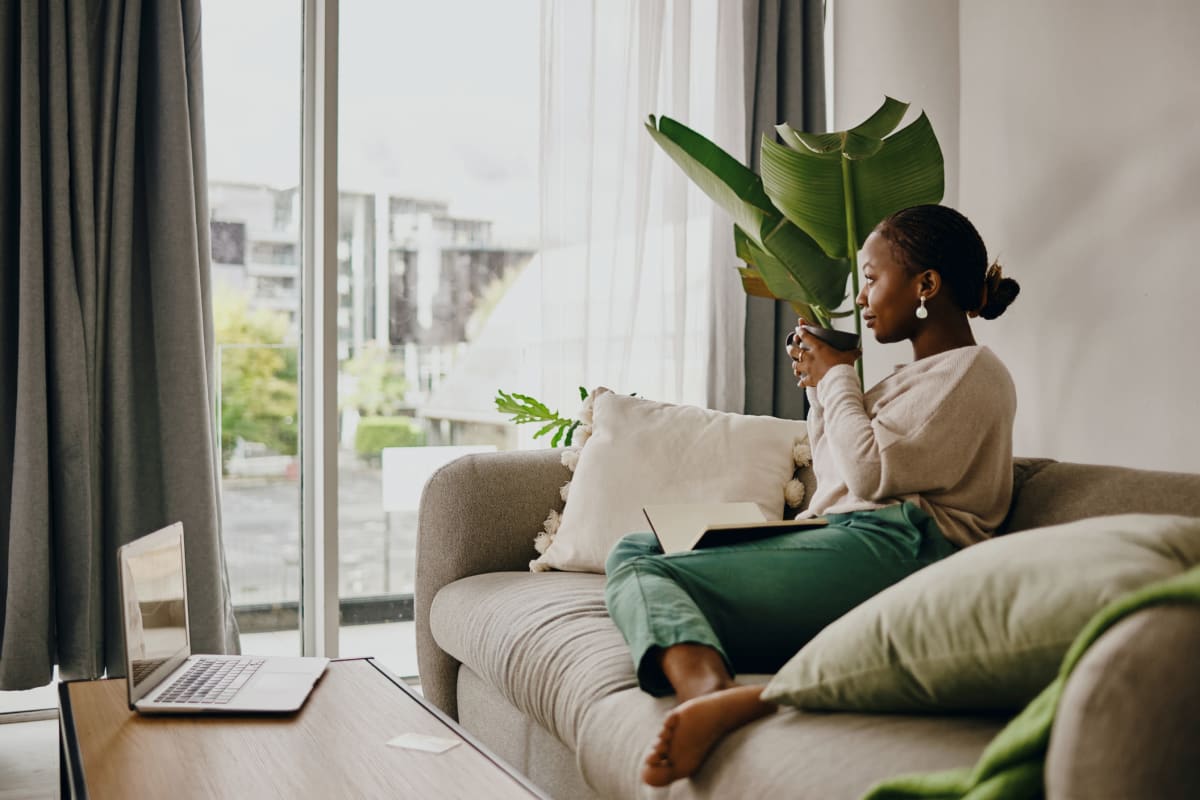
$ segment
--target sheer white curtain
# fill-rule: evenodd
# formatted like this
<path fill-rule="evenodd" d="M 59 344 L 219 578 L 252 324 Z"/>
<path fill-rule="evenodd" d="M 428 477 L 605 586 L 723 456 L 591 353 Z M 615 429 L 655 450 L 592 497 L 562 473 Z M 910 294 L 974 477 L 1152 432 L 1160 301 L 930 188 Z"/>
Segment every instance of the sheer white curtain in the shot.
<path fill-rule="evenodd" d="M 650 114 L 670 116 L 707 135 L 740 159 L 746 150 L 741 0 L 542 0 L 541 176 L 541 390 L 548 403 L 570 413 L 578 402 L 577 386 L 601 386 L 658 400 L 740 411 L 743 403 L 743 336 L 745 301 L 736 271 L 730 219 L 707 199 L 657 147 L 643 126 Z"/>

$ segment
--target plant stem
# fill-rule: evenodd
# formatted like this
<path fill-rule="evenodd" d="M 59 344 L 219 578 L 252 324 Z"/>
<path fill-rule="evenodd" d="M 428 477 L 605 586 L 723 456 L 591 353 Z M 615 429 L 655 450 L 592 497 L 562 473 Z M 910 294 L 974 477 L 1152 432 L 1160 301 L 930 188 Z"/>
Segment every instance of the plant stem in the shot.
<path fill-rule="evenodd" d="M 856 220 L 853 188 L 851 178 L 849 160 L 843 152 L 841 162 L 847 237 L 848 256 L 850 263 L 851 284 L 853 293 L 851 298 L 854 315 L 856 333 L 862 342 L 861 310 L 856 302 L 859 292 L 857 256 L 857 241 Z M 856 369 L 861 385 L 865 388 L 863 358 L 860 357 L 856 363 Z"/>

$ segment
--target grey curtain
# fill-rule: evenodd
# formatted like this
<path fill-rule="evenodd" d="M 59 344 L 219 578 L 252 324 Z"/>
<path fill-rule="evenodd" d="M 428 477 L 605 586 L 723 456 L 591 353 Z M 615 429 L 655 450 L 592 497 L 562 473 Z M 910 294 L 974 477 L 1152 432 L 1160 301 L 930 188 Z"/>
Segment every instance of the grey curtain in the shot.
<path fill-rule="evenodd" d="M 184 522 L 193 649 L 199 652 L 235 652 L 237 639 L 219 533 L 217 456 L 214 433 L 209 254 L 198 0 L 24 0 L 0 4 L 0 105 L 6 122 L 0 130 L 0 689 L 24 689 L 48 683 L 56 663 L 64 680 L 124 673 L 114 552 L 119 545 L 176 520 Z"/>
<path fill-rule="evenodd" d="M 820 131 L 825 130 L 824 53 L 824 0 L 747 0 L 744 5 L 748 159 L 754 171 L 759 171 L 759 144 L 764 134 L 775 138 L 774 126 L 785 121 L 799 130 Z M 745 339 L 746 357 L 745 413 L 769 414 L 786 418 L 804 418 L 804 393 L 796 387 L 790 362 L 782 346 L 784 336 L 795 327 L 795 316 L 786 304 L 761 298 L 747 298 Z"/>

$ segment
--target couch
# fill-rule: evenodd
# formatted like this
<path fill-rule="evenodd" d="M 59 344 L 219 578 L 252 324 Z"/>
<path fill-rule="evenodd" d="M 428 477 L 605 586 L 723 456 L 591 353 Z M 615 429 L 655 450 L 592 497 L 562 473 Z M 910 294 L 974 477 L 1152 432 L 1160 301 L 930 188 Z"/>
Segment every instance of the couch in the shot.
<path fill-rule="evenodd" d="M 562 508 L 559 488 L 570 476 L 553 450 L 468 455 L 442 468 L 427 482 L 420 505 L 415 594 L 418 660 L 424 695 L 553 798 L 701 797 L 706 798 L 788 797 L 827 800 L 858 797 L 878 780 L 898 774 L 972 765 L 1012 714 L 879 714 L 801 711 L 790 707 L 740 730 L 720 743 L 697 776 L 658 790 L 639 784 L 640 764 L 673 699 L 652 697 L 637 689 L 632 664 L 621 635 L 605 614 L 603 575 L 565 572 L 531 573 L 532 540 L 549 508 Z M 1200 798 L 1200 608 L 1162 605 L 1135 613 L 1108 631 L 1088 652 L 1067 683 L 1046 756 L 1045 782 L 1048 798 Z M 1128 510 L 1200 516 L 1200 475 L 1067 463 L 1041 459 L 1015 459 L 1014 500 L 1001 534 Z M 742 675 L 742 682 L 766 682 L 770 676 Z"/>

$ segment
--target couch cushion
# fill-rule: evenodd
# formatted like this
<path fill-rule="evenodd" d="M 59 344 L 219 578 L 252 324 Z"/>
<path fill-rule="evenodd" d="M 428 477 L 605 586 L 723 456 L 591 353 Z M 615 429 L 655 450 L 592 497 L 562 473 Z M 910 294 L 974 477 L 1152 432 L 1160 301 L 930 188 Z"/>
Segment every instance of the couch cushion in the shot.
<path fill-rule="evenodd" d="M 704 767 L 689 780 L 679 781 L 658 796 L 639 783 L 641 765 L 667 711 L 674 705 L 673 698 L 654 698 L 634 688 L 602 698 L 584 718 L 577 757 L 584 777 L 600 796 L 614 798 L 668 796 L 674 800 L 686 798 L 787 798 L 791 800 L 857 800 L 873 783 L 899 774 L 970 766 L 976 762 L 986 746 L 1008 719 L 1003 716 L 948 716 L 880 715 L 807 712 L 785 707 L 773 715 L 738 730 L 719 743 L 706 760 Z"/>
<path fill-rule="evenodd" d="M 1200 561 L 1200 517 L 1124 513 L 1011 534 L 975 545 L 913 574 L 855 608 L 824 629 L 778 672 L 763 697 L 811 709 L 891 711 L 943 709 L 1015 709 L 1026 703 L 1054 679 L 1067 649 L 1088 620 L 1108 602 L 1126 592 L 1185 571 Z"/>
<path fill-rule="evenodd" d="M 573 749 L 584 712 L 600 698 L 637 686 L 631 656 L 621 634 L 608 617 L 603 594 L 605 576 L 586 573 L 505 573 L 477 574 L 442 587 L 434 599 L 430 614 L 431 633 L 440 647 L 492 685 L 510 701 Z"/>
<path fill-rule="evenodd" d="M 1200 517 L 1200 474 L 1193 474 L 1040 460 L 1016 459 L 1013 503 L 1003 531 L 1016 531 L 1063 523 L 1090 517 L 1136 512 Z"/>
<path fill-rule="evenodd" d="M 1200 683 L 1196 679 L 1200 655 L 1200 605 L 1171 604 L 1142 609 L 1121 620 L 1096 640 L 1076 665 L 1062 695 L 1051 732 L 1045 767 L 1046 796 L 1067 798 L 1142 797 L 1169 800 L 1200 797 L 1200 762 L 1196 757 L 1200 734 Z"/>
<path fill-rule="evenodd" d="M 443 588 L 433 601 L 430 622 L 435 641 L 514 707 L 532 718 L 575 751 L 584 778 L 603 797 L 633 797 L 651 794 L 639 781 L 640 766 L 674 698 L 655 698 L 637 689 L 628 648 L 607 615 L 603 600 L 604 576 L 581 573 L 493 573 L 461 579 Z M 987 742 L 1002 728 L 1008 717 L 911 717 L 810 713 L 787 709 L 732 735 L 713 752 L 711 763 L 692 780 L 673 784 L 670 797 L 744 797 L 748 786 L 789 786 L 788 797 L 828 800 L 857 797 L 875 781 L 902 773 L 974 764 Z M 461 719 L 486 727 L 480 718 L 495 719 L 495 708 L 474 709 L 472 696 L 459 696 Z M 770 676 L 743 675 L 739 682 L 764 683 Z"/>

